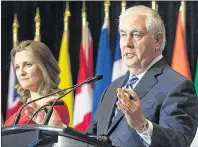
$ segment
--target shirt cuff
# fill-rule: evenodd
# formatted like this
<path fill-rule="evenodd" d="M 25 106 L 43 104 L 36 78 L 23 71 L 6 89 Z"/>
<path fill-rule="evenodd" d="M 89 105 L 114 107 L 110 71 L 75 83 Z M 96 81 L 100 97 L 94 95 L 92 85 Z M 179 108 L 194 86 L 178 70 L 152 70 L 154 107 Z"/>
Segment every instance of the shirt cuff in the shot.
<path fill-rule="evenodd" d="M 143 131 L 140 132 L 136 131 L 140 136 L 143 140 L 144 145 L 147 147 L 151 144 L 151 139 L 153 131 L 153 125 L 151 121 L 147 120 L 148 124 L 148 128 L 144 128 Z"/>

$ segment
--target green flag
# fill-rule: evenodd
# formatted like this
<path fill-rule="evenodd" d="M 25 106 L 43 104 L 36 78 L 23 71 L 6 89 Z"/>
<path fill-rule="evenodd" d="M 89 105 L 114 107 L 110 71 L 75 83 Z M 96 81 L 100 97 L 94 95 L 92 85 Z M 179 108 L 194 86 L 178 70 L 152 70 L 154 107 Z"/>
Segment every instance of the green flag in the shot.
<path fill-rule="evenodd" d="M 197 61 L 196 71 L 195 78 L 195 86 L 197 94 L 198 96 L 198 58 Z"/>

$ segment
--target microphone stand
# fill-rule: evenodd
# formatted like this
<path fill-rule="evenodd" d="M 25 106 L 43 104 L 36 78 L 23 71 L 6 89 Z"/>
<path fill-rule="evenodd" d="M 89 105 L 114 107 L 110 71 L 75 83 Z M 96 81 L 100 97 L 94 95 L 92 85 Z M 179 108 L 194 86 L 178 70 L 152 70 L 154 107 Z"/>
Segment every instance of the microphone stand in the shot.
<path fill-rule="evenodd" d="M 35 99 L 26 103 L 23 105 L 22 105 L 17 114 L 15 117 L 13 124 L 13 125 L 17 125 L 19 121 L 21 114 L 21 113 L 24 108 L 25 107 L 29 104 L 36 101 L 43 99 L 58 93 L 61 92 L 66 91 L 66 90 L 75 88 L 77 85 L 74 85 L 74 86 L 67 88 L 66 88 L 62 90 L 57 91 L 47 95 L 39 98 L 37 99 Z"/>
<path fill-rule="evenodd" d="M 80 84 L 73 88 L 69 91 L 64 94 L 56 99 L 56 101 L 54 101 L 52 105 L 51 106 L 51 107 L 48 112 L 43 123 L 43 125 L 47 125 L 48 124 L 50 119 L 53 112 L 53 108 L 58 100 L 59 100 L 63 97 L 75 90 L 77 88 L 86 83 L 88 83 L 86 82 L 88 81 L 84 82 Z"/>
<path fill-rule="evenodd" d="M 25 124 L 28 125 L 33 119 L 43 108 L 47 106 L 51 106 L 51 104 L 46 104 L 44 105 L 37 110 L 33 115 L 30 120 Z"/>
<path fill-rule="evenodd" d="M 69 91 L 64 94 L 56 99 L 56 102 L 55 100 L 51 106 L 50 110 L 48 112 L 44 121 L 43 125 L 47 125 L 49 122 L 51 116 L 53 112 L 53 108 L 57 101 L 61 99 L 63 97 L 75 90 L 77 88 L 87 83 L 88 84 L 89 84 L 95 81 L 99 80 L 103 78 L 103 75 L 97 75 L 99 76 L 94 76 L 96 77 L 89 78 L 85 81 L 77 85 Z"/>
<path fill-rule="evenodd" d="M 63 89 L 64 90 L 60 90 L 47 95 L 36 99 L 28 102 L 21 106 L 21 107 L 16 115 L 14 120 L 13 125 L 17 125 L 21 116 L 21 113 L 24 108 L 25 107 L 29 104 L 42 99 L 47 98 L 50 96 L 51 96 L 60 92 L 67 91 L 65 90 L 73 89 L 69 91 L 69 92 L 58 98 L 58 100 L 54 102 L 52 108 L 53 108 L 56 102 L 63 97 L 74 90 L 78 87 L 86 83 L 88 83 L 88 84 L 96 80 L 99 80 L 103 78 L 103 76 L 101 75 L 99 75 L 91 78 L 88 78 L 87 80 L 79 84 L 77 84 L 71 87 Z M 49 119 L 48 121 L 46 117 L 46 122 L 48 123 L 49 121 Z M 49 109 L 52 111 L 54 110 Z M 49 112 L 48 114 L 50 115 Z M 50 113 L 52 113 L 51 111 Z"/>

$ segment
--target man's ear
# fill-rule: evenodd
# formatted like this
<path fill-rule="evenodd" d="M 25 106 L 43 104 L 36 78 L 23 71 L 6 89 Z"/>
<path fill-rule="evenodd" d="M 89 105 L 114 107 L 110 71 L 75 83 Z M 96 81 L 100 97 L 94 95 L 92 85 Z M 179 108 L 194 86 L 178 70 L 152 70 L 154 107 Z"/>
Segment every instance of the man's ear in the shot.
<path fill-rule="evenodd" d="M 155 50 L 158 51 L 161 49 L 163 43 L 164 35 L 163 36 L 162 32 L 158 32 L 155 36 L 155 42 L 156 40 L 155 45 Z"/>

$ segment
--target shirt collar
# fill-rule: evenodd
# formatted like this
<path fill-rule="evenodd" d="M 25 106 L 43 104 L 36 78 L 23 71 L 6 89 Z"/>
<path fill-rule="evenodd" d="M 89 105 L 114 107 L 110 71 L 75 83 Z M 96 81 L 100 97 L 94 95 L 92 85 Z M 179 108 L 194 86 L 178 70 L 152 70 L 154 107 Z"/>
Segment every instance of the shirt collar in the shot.
<path fill-rule="evenodd" d="M 161 54 L 155 58 L 146 68 L 147 69 L 143 70 L 145 71 L 139 74 L 135 75 L 136 76 L 138 77 L 138 81 L 142 78 L 149 69 L 157 62 L 161 59 L 162 59 L 163 55 Z M 130 74 L 129 80 L 132 76 L 135 76 L 131 74 Z"/>

